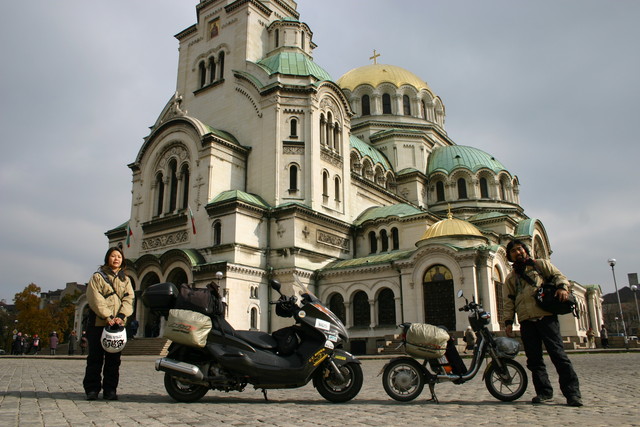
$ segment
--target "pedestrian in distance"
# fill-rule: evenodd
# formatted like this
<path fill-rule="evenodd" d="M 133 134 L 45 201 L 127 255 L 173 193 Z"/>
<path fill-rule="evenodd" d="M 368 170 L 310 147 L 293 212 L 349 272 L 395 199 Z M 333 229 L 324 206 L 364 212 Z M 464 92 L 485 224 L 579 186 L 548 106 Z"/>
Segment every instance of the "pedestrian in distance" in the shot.
<path fill-rule="evenodd" d="M 119 382 L 119 369 L 121 362 L 121 353 L 112 353 L 107 351 L 102 347 L 101 338 L 105 325 L 125 327 L 127 318 L 133 314 L 134 293 L 130 279 L 125 275 L 126 261 L 121 249 L 117 247 L 111 247 L 105 254 L 104 263 L 92 276 L 87 287 L 86 295 L 88 304 L 90 309 L 88 318 L 87 337 L 89 350 L 83 385 L 88 400 L 96 400 L 101 390 L 103 391 L 103 398 L 107 400 L 118 400 L 117 389 Z"/>
<path fill-rule="evenodd" d="M 72 355 L 71 356 L 75 355 L 75 353 L 77 346 L 78 338 L 75 330 L 73 330 L 69 336 L 69 340 L 68 355 Z"/>
<path fill-rule="evenodd" d="M 600 331 L 601 342 L 602 348 L 609 348 L 609 344 L 608 331 L 605 325 L 603 324 Z"/>
<path fill-rule="evenodd" d="M 595 343 L 595 330 L 594 332 L 593 328 L 589 327 L 586 333 L 588 343 L 588 347 L 589 349 L 596 348 Z"/>
<path fill-rule="evenodd" d="M 88 340 L 86 335 L 86 331 L 82 331 L 82 335 L 80 339 L 80 343 L 81 355 L 85 355 L 88 345 Z"/>
<path fill-rule="evenodd" d="M 464 336 L 464 340 L 466 344 L 464 352 L 466 355 L 468 351 L 473 351 L 474 346 L 475 344 L 476 338 L 475 334 L 472 329 L 471 326 L 468 326 L 465 332 Z"/>
<path fill-rule="evenodd" d="M 53 331 L 49 338 L 50 340 L 50 355 L 56 355 L 56 351 L 58 346 L 59 340 L 58 336 L 56 332 L 57 331 Z"/>
<path fill-rule="evenodd" d="M 32 343 L 33 354 L 36 355 L 39 353 L 40 349 L 40 338 L 38 334 L 34 334 L 33 338 Z"/>
<path fill-rule="evenodd" d="M 536 394 L 531 403 L 541 403 L 553 399 L 553 390 L 543 358 L 543 344 L 558 374 L 561 392 L 565 396 L 568 406 L 583 406 L 579 384 L 579 380 L 565 351 L 559 325 L 558 316 L 544 310 L 538 306 L 534 295 L 537 289 L 545 282 L 553 282 L 557 288 L 555 295 L 560 301 L 564 301 L 569 297 L 570 282 L 549 260 L 531 258 L 529 250 L 525 243 L 519 240 L 513 240 L 506 246 L 507 260 L 511 262 L 513 269 L 506 278 L 504 289 L 504 306 L 505 328 L 507 336 L 513 337 L 513 326 L 516 313 L 520 324 L 520 332 L 527 360 L 527 367 L 531 372 Z"/>

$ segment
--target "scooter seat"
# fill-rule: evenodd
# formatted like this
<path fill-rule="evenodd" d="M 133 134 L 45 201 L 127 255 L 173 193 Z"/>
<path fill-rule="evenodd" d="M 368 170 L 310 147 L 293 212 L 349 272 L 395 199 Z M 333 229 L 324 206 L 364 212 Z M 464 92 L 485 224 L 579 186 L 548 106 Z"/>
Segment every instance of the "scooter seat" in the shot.
<path fill-rule="evenodd" d="M 234 332 L 236 337 L 241 339 L 253 345 L 253 346 L 268 350 L 276 350 L 278 346 L 277 341 L 269 334 L 265 332 L 257 331 L 253 331 L 235 330 Z"/>

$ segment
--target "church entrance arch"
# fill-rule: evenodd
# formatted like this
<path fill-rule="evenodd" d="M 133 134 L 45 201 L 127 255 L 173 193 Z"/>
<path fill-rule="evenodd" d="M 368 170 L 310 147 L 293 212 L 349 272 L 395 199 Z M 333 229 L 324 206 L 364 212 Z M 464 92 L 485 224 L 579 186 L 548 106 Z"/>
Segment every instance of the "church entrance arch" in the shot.
<path fill-rule="evenodd" d="M 160 328 L 161 316 L 158 315 L 150 311 L 147 307 L 143 305 L 144 307 L 143 314 L 137 319 L 141 328 L 144 337 L 155 337 L 159 336 Z M 154 271 L 145 275 L 142 279 L 140 289 L 143 292 L 150 286 L 161 282 L 158 276 Z"/>
<path fill-rule="evenodd" d="M 423 278 L 423 286 L 425 323 L 446 327 L 450 331 L 456 331 L 456 320 L 453 277 L 449 269 L 442 265 L 435 265 L 428 269 Z"/>
<path fill-rule="evenodd" d="M 179 286 L 182 284 L 188 284 L 188 278 L 186 273 L 183 269 L 179 268 L 176 268 L 171 271 L 167 277 L 167 281 Z"/>

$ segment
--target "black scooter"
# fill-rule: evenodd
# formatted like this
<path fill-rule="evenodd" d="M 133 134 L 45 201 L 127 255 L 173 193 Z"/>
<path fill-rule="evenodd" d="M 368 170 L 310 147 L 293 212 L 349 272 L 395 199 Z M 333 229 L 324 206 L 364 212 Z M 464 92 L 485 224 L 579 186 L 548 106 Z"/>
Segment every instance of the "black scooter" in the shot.
<path fill-rule="evenodd" d="M 485 358 L 490 359 L 483 376 L 487 388 L 491 395 L 502 401 L 512 401 L 521 397 L 526 390 L 528 383 L 526 372 L 522 365 L 513 359 L 518 353 L 519 343 L 512 339 L 504 337 L 495 338 L 487 326 L 490 322 L 490 314 L 472 299 L 470 303 L 465 297 L 465 305 L 458 310 L 469 312 L 469 322 L 478 337 L 475 344 L 471 366 L 467 369 L 454 344 L 453 339 L 449 340 L 444 357 L 439 359 L 426 359 L 421 363 L 412 357 L 406 356 L 393 359 L 383 368 L 382 375 L 383 386 L 388 395 L 397 401 L 410 401 L 416 398 L 422 391 L 426 382 L 430 388 L 432 401 L 438 402 L 435 392 L 435 384 L 446 381 L 456 384 L 462 384 L 473 379 L 479 371 Z M 406 344 L 406 334 L 411 324 L 407 323 L 400 325 L 403 329 L 403 344 Z M 463 298 L 463 293 L 459 290 L 457 298 Z"/>
<path fill-rule="evenodd" d="M 170 345 L 167 356 L 156 361 L 156 370 L 165 371 L 164 385 L 169 395 L 179 402 L 193 402 L 202 398 L 210 389 L 222 391 L 243 391 L 248 383 L 261 390 L 267 399 L 267 389 L 299 388 L 312 381 L 314 386 L 323 397 L 332 402 L 344 402 L 354 398 L 361 389 L 363 382 L 362 363 L 349 353 L 341 349 L 342 344 L 349 340 L 347 330 L 337 316 L 326 307 L 296 278 L 296 284 L 300 289 L 301 301 L 299 305 L 295 295 L 287 297 L 280 292 L 281 284 L 271 279 L 270 286 L 281 295 L 278 300 L 269 302 L 276 305 L 276 313 L 283 317 L 294 317 L 295 325 L 277 331 L 272 334 L 258 331 L 236 330 L 221 316 L 211 316 L 213 327 L 207 338 L 204 348 L 192 347 L 174 342 Z M 176 298 L 171 298 L 160 308 L 143 295 L 143 300 L 150 308 L 166 317 Z M 144 293 L 159 293 L 152 287 L 166 284 L 151 285 Z M 283 342 L 287 342 L 287 349 L 283 349 Z"/>

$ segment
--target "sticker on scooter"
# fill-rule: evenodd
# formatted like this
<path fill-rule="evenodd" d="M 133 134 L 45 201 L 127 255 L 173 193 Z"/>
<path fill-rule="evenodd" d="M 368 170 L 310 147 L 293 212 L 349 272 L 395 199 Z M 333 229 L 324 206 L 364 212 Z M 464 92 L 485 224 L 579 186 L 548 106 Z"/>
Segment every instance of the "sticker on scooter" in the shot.
<path fill-rule="evenodd" d="M 330 323 L 324 320 L 320 319 L 316 319 L 315 326 L 317 328 L 322 330 L 329 331 L 330 329 Z"/>
<path fill-rule="evenodd" d="M 338 342 L 338 337 L 335 335 L 331 335 L 333 334 L 329 335 L 328 335 L 327 339 L 330 341 L 335 343 Z"/>
<path fill-rule="evenodd" d="M 309 359 L 309 363 L 313 365 L 314 366 L 316 366 L 322 362 L 327 356 L 325 348 L 322 348 L 317 352 Z"/>
<path fill-rule="evenodd" d="M 306 312 L 302 310 L 300 312 L 299 310 L 298 317 L 300 318 L 304 318 L 306 316 Z"/>
<path fill-rule="evenodd" d="M 325 343 L 325 348 L 333 350 L 334 348 L 334 344 L 329 340 L 328 339 Z"/>

